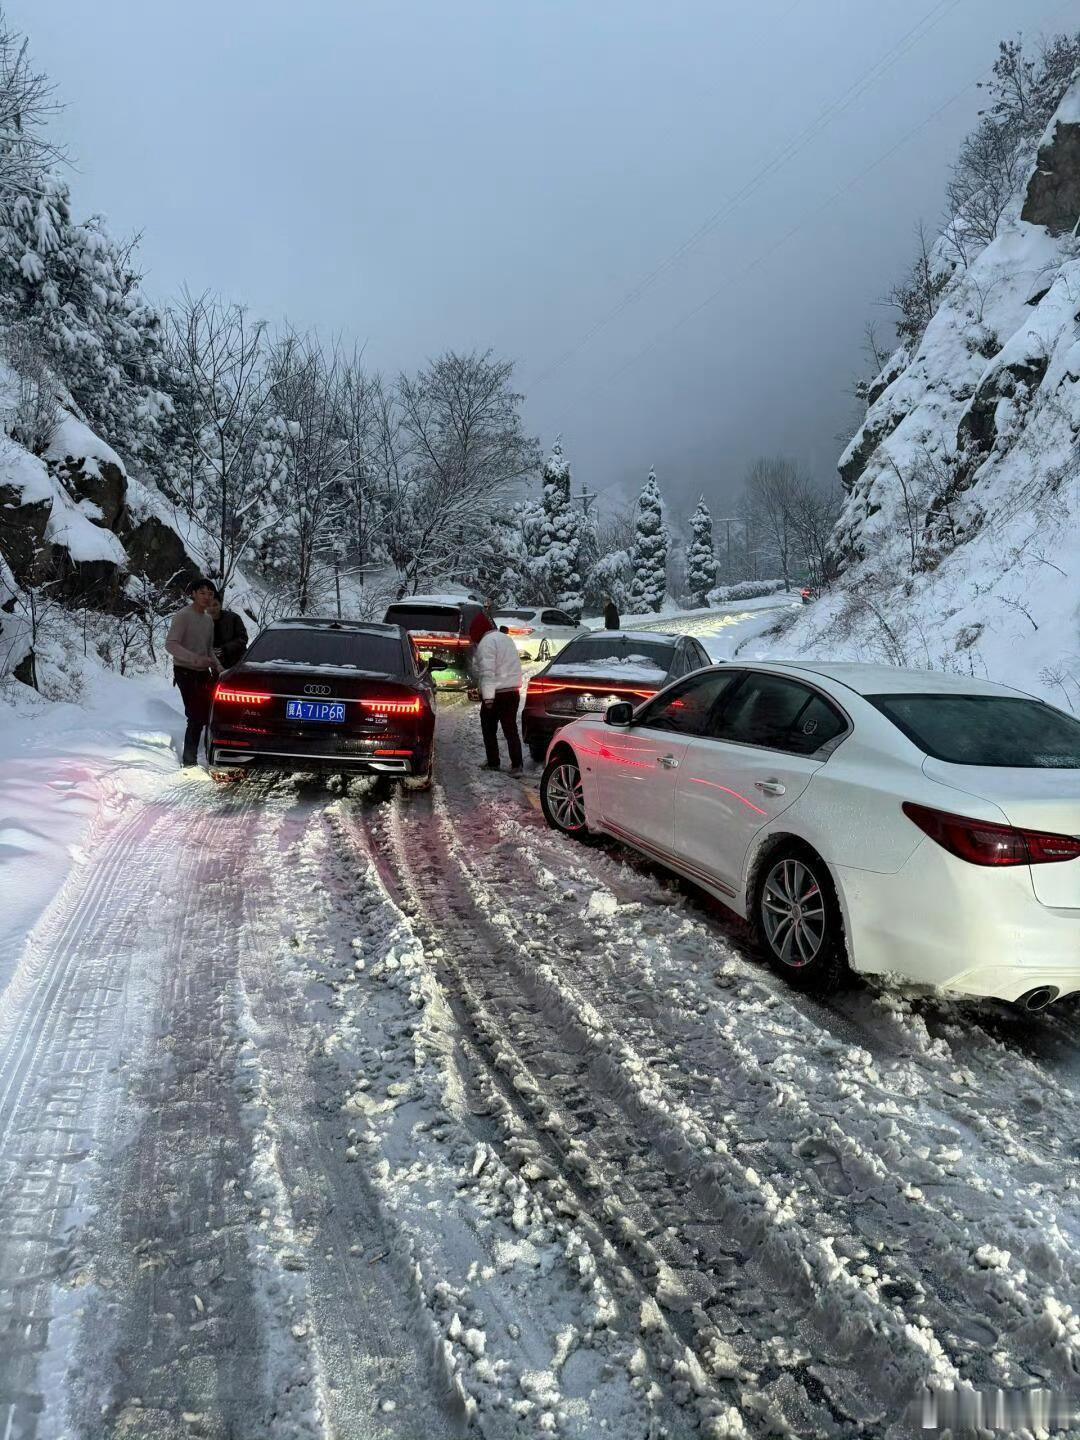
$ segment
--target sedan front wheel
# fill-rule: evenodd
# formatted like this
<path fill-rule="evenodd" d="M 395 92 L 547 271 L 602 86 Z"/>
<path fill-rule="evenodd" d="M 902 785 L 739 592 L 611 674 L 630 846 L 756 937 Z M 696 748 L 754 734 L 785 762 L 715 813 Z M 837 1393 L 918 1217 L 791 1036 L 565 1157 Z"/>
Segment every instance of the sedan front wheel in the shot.
<path fill-rule="evenodd" d="M 549 825 L 574 839 L 584 843 L 594 843 L 596 839 L 587 828 L 582 778 L 577 760 L 572 754 L 564 751 L 554 757 L 546 767 L 541 778 L 540 793 L 542 810 Z"/>
<path fill-rule="evenodd" d="M 841 985 L 848 969 L 841 914 L 825 863 L 809 849 L 794 847 L 776 853 L 764 863 L 755 894 L 754 919 L 759 939 L 771 966 L 798 988 L 830 993 Z"/>

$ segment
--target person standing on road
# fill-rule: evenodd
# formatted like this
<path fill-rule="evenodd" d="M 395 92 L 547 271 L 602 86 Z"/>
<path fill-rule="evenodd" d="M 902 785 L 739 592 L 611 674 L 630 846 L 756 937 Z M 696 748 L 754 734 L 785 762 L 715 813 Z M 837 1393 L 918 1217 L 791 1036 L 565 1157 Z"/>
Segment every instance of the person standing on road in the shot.
<path fill-rule="evenodd" d="M 201 577 L 192 581 L 188 588 L 191 603 L 172 618 L 165 647 L 174 660 L 174 683 L 180 691 L 187 721 L 183 750 L 183 765 L 188 768 L 197 764 L 199 745 L 209 719 L 214 681 L 222 666 L 214 652 L 214 622 L 209 612 L 219 593 L 211 582 Z"/>
<path fill-rule="evenodd" d="M 619 612 L 612 598 L 610 596 L 606 598 L 603 610 L 603 616 L 605 629 L 610 630 L 618 630 L 620 627 L 620 619 Z"/>
<path fill-rule="evenodd" d="M 208 611 L 213 620 L 214 626 L 213 649 L 219 660 L 223 669 L 229 669 L 241 660 L 248 646 L 248 638 L 245 626 L 237 613 L 223 607 L 221 597 L 217 594 Z"/>
<path fill-rule="evenodd" d="M 481 696 L 481 728 L 486 755 L 482 769 L 497 770 L 501 767 L 497 735 L 500 724 L 506 741 L 512 776 L 521 774 L 523 767 L 521 739 L 517 720 L 522 679 L 521 661 L 513 641 L 505 629 L 498 630 L 489 623 L 489 628 L 479 636 L 475 654 L 475 669 Z"/>

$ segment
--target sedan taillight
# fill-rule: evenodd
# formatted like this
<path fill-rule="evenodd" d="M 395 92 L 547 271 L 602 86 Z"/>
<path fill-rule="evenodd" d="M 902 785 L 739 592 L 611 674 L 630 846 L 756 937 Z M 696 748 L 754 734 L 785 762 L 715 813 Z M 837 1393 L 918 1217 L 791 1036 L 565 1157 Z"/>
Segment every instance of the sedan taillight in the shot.
<path fill-rule="evenodd" d="M 214 697 L 214 702 L 235 703 L 250 705 L 266 704 L 272 697 L 268 692 L 242 691 L 218 684 L 215 690 Z"/>
<path fill-rule="evenodd" d="M 533 634 L 533 627 L 527 626 L 508 626 L 507 633 L 512 637 L 524 637 Z"/>
<path fill-rule="evenodd" d="M 924 833 L 952 854 L 970 863 L 986 867 L 1000 867 L 1064 862 L 1080 858 L 1080 838 L 1018 828 L 951 814 L 910 802 L 903 802 L 903 811 Z"/>

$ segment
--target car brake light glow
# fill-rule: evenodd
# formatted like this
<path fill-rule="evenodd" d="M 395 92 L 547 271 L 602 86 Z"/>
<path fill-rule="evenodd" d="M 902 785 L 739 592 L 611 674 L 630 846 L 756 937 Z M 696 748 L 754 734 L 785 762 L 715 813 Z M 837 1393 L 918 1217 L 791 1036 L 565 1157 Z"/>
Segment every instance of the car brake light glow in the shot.
<path fill-rule="evenodd" d="M 215 702 L 254 704 L 262 704 L 268 702 L 272 697 L 268 692 L 252 692 L 236 690 L 218 685 L 215 690 L 214 698 Z"/>
<path fill-rule="evenodd" d="M 1080 858 L 1080 838 L 1018 828 L 951 814 L 910 802 L 903 802 L 903 811 L 922 831 L 949 852 L 970 863 L 982 866 L 999 867 L 1063 862 Z"/>
<path fill-rule="evenodd" d="M 533 634 L 533 627 L 527 626 L 516 627 L 512 626 L 507 627 L 507 633 L 512 637 L 524 637 Z"/>
<path fill-rule="evenodd" d="M 422 701 L 418 698 L 405 701 L 379 700 L 364 700 L 360 702 L 363 708 L 377 714 L 419 714 L 422 708 Z"/>
<path fill-rule="evenodd" d="M 377 748 L 373 752 L 374 756 L 379 757 L 410 757 L 413 752 L 407 749 L 399 749 Z"/>
<path fill-rule="evenodd" d="M 653 689 L 642 689 L 630 688 L 617 684 L 612 685 L 602 681 L 592 684 L 576 682 L 560 682 L 541 680 L 529 680 L 526 699 L 535 695 L 544 695 L 563 690 L 569 690 L 593 694 L 604 693 L 622 698 L 636 696 L 645 699 L 652 698 L 657 692 Z"/>

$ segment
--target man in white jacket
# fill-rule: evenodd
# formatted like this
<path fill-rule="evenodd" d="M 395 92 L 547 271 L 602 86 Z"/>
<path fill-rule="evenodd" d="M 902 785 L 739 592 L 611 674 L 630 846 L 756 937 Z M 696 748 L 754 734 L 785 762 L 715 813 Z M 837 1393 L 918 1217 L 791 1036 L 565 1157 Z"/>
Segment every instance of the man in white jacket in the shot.
<path fill-rule="evenodd" d="M 517 719 L 522 679 L 521 661 L 514 643 L 508 634 L 491 626 L 481 637 L 476 646 L 474 661 L 475 676 L 481 693 L 481 726 L 487 759 L 481 769 L 496 770 L 500 768 L 500 756 L 497 737 L 498 727 L 502 726 L 510 761 L 510 774 L 522 773 L 522 748 Z"/>

